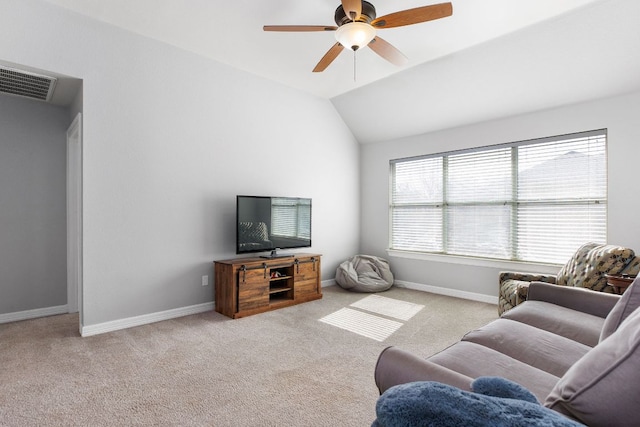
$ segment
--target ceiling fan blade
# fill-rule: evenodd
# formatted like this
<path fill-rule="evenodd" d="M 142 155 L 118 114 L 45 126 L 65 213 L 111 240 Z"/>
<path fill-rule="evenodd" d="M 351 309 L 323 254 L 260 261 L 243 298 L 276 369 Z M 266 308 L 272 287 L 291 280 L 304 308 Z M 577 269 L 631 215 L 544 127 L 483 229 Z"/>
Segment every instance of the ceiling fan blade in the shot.
<path fill-rule="evenodd" d="M 453 11 L 452 4 L 449 2 L 415 8 L 393 13 L 374 19 L 370 24 L 376 28 L 390 28 L 397 27 L 419 23 L 451 16 Z"/>
<path fill-rule="evenodd" d="M 398 66 L 402 66 L 408 63 L 408 58 L 392 45 L 379 37 L 375 37 L 368 45 L 372 50 L 380 56 L 393 64 Z"/>
<path fill-rule="evenodd" d="M 352 21 L 357 21 L 360 17 L 362 9 L 362 0 L 341 0 L 342 6 L 345 13 Z"/>
<path fill-rule="evenodd" d="M 339 27 L 333 26 L 328 26 L 306 25 L 265 25 L 263 28 L 264 31 L 292 32 L 303 32 L 326 31 L 334 31 Z"/>
<path fill-rule="evenodd" d="M 321 72 L 325 70 L 337 57 L 341 53 L 344 48 L 340 43 L 336 43 L 336 44 L 332 46 L 319 62 L 313 70 L 313 72 Z"/>

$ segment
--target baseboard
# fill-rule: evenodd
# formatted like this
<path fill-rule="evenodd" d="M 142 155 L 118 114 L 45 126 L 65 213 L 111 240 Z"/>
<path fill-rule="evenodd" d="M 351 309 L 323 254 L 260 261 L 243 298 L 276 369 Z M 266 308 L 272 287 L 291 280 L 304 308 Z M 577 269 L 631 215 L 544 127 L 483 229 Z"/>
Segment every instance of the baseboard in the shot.
<path fill-rule="evenodd" d="M 83 337 L 91 336 L 148 324 L 180 317 L 214 310 L 214 303 L 210 302 L 192 306 L 153 313 L 87 326 L 81 325 L 80 332 Z M 498 305 L 498 298 L 486 295 L 416 283 L 404 281 L 395 281 L 394 285 L 400 287 L 470 300 Z M 4 323 L 34 318 L 67 313 L 67 305 L 0 315 L 0 323 Z M 326 287 L 337 285 L 334 279 L 322 281 L 321 286 Z"/>
<path fill-rule="evenodd" d="M 498 297 L 491 296 L 483 294 L 457 290 L 453 289 L 434 286 L 403 281 L 395 281 L 394 285 L 399 287 L 423 291 L 441 295 L 449 296 L 464 299 L 498 305 Z"/>
<path fill-rule="evenodd" d="M 214 310 L 214 303 L 210 302 L 192 306 L 175 309 L 128 318 L 116 320 L 88 326 L 80 325 L 80 334 L 85 337 L 101 334 L 143 325 L 185 316 Z M 336 285 L 335 280 L 332 279 L 321 282 L 321 286 L 323 287 Z"/>
<path fill-rule="evenodd" d="M 29 310 L 4 314 L 0 314 L 0 324 L 31 319 L 35 318 L 44 317 L 55 315 L 64 314 L 68 313 L 68 305 L 63 305 L 61 306 L 57 306 L 38 309 Z"/>
<path fill-rule="evenodd" d="M 323 288 L 337 285 L 335 279 L 331 279 L 327 280 L 321 281 L 321 288 Z"/>
<path fill-rule="evenodd" d="M 211 311 L 214 309 L 214 303 L 210 302 L 201 304 L 185 307 L 153 313 L 92 325 L 82 326 L 80 332 L 83 337 L 86 337 L 148 324 L 180 317 Z"/>

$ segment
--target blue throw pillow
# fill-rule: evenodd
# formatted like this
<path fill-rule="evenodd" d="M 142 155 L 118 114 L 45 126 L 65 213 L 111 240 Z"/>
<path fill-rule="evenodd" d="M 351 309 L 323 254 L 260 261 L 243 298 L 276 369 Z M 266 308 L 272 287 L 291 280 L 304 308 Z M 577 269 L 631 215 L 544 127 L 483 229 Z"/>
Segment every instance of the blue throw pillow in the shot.
<path fill-rule="evenodd" d="M 532 394 L 522 386 L 502 378 L 492 377 L 480 377 L 472 383 L 472 389 L 476 392 L 469 392 L 438 382 L 425 381 L 403 384 L 392 387 L 380 396 L 376 405 L 376 418 L 371 427 L 483 427 L 487 426 L 498 427 L 573 427 L 582 425 L 540 405 Z"/>

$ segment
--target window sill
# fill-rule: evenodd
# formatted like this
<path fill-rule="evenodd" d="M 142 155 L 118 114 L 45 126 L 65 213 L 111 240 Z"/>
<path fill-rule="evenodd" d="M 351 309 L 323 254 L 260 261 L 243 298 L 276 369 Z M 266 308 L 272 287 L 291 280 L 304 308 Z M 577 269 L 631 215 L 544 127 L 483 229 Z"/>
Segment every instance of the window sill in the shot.
<path fill-rule="evenodd" d="M 439 254 L 435 254 L 387 249 L 386 252 L 391 257 L 428 261 L 444 263 L 467 265 L 474 266 L 495 268 L 503 270 L 516 271 L 533 271 L 551 274 L 556 274 L 562 266 L 557 264 L 540 263 L 516 261 L 502 260 L 474 257 Z"/>

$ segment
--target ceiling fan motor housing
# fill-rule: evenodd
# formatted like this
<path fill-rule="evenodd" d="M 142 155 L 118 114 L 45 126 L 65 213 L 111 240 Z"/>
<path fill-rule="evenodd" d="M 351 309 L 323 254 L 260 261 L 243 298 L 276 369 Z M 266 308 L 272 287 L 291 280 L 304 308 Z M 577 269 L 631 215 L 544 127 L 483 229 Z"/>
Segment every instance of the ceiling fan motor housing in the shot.
<path fill-rule="evenodd" d="M 360 17 L 357 22 L 362 22 L 369 23 L 376 18 L 376 11 L 374 6 L 370 3 L 366 1 L 362 1 L 362 9 Z M 337 25 L 341 26 L 352 21 L 351 17 L 347 16 L 341 4 L 336 8 L 334 19 Z"/>

